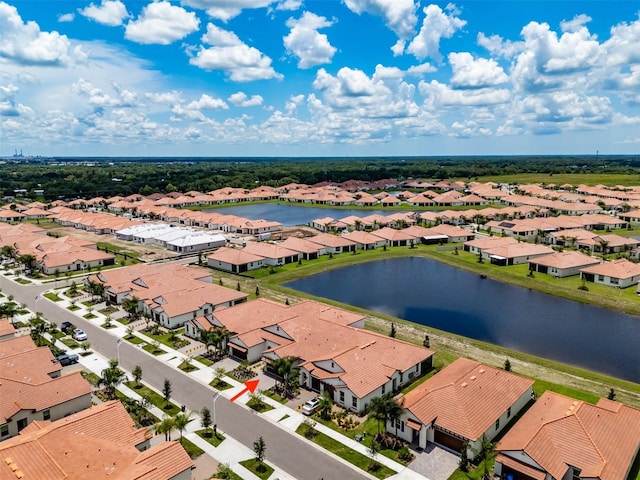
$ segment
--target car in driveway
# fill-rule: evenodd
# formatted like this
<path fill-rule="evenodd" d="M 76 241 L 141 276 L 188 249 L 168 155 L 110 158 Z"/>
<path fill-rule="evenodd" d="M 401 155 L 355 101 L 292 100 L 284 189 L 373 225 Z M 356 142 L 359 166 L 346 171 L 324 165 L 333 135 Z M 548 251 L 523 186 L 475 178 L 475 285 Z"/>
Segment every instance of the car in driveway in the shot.
<path fill-rule="evenodd" d="M 69 334 L 72 329 L 73 329 L 73 325 L 71 322 L 67 321 L 63 322 L 62 323 L 60 329 L 63 333 L 68 334 Z"/>
<path fill-rule="evenodd" d="M 76 354 L 70 354 L 66 353 L 56 356 L 55 361 L 59 363 L 63 366 L 66 366 L 78 363 L 80 357 Z"/>
<path fill-rule="evenodd" d="M 316 398 L 311 399 L 304 403 L 301 410 L 301 413 L 305 415 L 309 416 L 316 412 L 320 404 L 320 399 L 316 397 Z"/>
<path fill-rule="evenodd" d="M 88 337 L 87 338 L 87 334 L 81 329 L 77 328 L 73 331 L 73 338 L 78 341 L 86 341 Z"/>

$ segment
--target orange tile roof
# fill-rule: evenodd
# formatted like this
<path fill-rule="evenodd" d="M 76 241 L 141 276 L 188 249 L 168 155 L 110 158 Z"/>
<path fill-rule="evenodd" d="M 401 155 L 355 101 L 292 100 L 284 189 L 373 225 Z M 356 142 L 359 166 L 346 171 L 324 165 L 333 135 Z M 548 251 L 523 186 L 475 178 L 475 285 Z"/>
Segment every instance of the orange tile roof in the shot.
<path fill-rule="evenodd" d="M 624 480 L 640 446 L 640 410 L 615 402 L 603 399 L 596 405 L 572 399 L 559 394 L 546 391 L 503 438 L 496 448 L 505 455 L 511 452 L 523 452 L 554 478 L 561 479 L 567 473 L 568 465 L 581 469 L 580 478 L 598 478 L 602 480 Z"/>
<path fill-rule="evenodd" d="M 220 247 L 213 253 L 207 256 L 207 258 L 213 260 L 231 264 L 232 265 L 241 265 L 253 262 L 261 261 L 265 260 L 263 256 L 257 255 L 243 249 L 228 247 Z"/>
<path fill-rule="evenodd" d="M 577 251 L 563 251 L 540 257 L 539 257 L 531 261 L 535 264 L 563 269 L 567 268 L 584 267 L 591 265 L 599 264 L 600 260 Z"/>
<path fill-rule="evenodd" d="M 435 420 L 436 425 L 473 441 L 479 439 L 499 417 L 532 387 L 534 381 L 509 372 L 482 364 L 465 358 L 460 358 L 404 396 L 404 406 L 425 425 Z"/>
<path fill-rule="evenodd" d="M 54 479 L 134 480 L 165 480 L 193 467 L 193 463 L 182 447 L 177 442 L 163 442 L 141 452 L 135 447 L 151 437 L 147 429 L 137 429 L 120 402 L 112 401 L 91 408 L 54 422 L 35 422 L 23 430 L 20 435 L 0 443 L 0 454 L 4 460 L 0 464 L 0 480 L 16 480 L 15 470 L 22 472 L 25 478 Z"/>
<path fill-rule="evenodd" d="M 92 390 L 90 384 L 77 372 L 59 377 L 36 381 L 32 378 L 27 377 L 21 380 L 17 380 L 6 378 L 0 378 L 0 422 L 4 423 L 21 410 L 30 410 L 41 411 L 86 395 L 90 395 Z"/>
<path fill-rule="evenodd" d="M 9 320 L 0 320 L 0 337 L 1 337 L 9 335 L 14 335 L 15 333 L 15 328 L 11 323 Z"/>
<path fill-rule="evenodd" d="M 584 273 L 588 273 L 598 275 L 605 275 L 614 278 L 625 279 L 640 275 L 640 265 L 623 258 L 615 260 L 603 262 L 593 266 L 587 267 L 581 270 Z"/>

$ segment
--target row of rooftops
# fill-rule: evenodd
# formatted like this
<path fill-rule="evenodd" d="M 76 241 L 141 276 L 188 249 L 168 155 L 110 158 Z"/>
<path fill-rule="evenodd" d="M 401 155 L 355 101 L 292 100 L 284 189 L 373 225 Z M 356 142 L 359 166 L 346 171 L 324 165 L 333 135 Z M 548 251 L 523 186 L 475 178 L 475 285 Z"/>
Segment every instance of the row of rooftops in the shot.
<path fill-rule="evenodd" d="M 30 419 L 28 424 L 14 436 L 0 442 L 0 480 L 14 480 L 24 478 L 60 480 L 72 478 L 102 478 L 152 480 L 173 477 L 192 468 L 194 464 L 178 442 L 163 442 L 151 447 L 149 441 L 152 435 L 147 428 L 136 428 L 128 413 L 119 401 L 110 401 L 91 408 L 91 387 L 78 370 L 62 374 L 62 366 L 55 361 L 49 347 L 37 347 L 29 335 L 16 336 L 15 328 L 6 320 L 0 320 L 0 425 L 15 424 L 16 419 Z M 47 409 L 51 412 L 51 420 L 38 420 Z"/>

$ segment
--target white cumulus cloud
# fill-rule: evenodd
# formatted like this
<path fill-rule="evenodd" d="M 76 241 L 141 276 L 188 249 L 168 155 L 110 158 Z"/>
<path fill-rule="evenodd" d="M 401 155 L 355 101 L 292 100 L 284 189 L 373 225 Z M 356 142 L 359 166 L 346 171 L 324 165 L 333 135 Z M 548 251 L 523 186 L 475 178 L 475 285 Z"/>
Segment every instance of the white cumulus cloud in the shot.
<path fill-rule="evenodd" d="M 181 0 L 182 4 L 192 7 L 205 10 L 209 16 L 225 21 L 225 22 L 239 15 L 245 9 L 254 9 L 267 7 L 278 1 L 276 0 Z"/>
<path fill-rule="evenodd" d="M 457 53 L 453 52 L 447 56 L 453 72 L 451 83 L 455 88 L 480 88 L 498 85 L 507 82 L 508 78 L 503 69 L 499 66 L 495 60 L 482 58 L 474 59 L 470 53 L 466 52 Z"/>
<path fill-rule="evenodd" d="M 228 97 L 228 101 L 234 105 L 240 107 L 249 107 L 262 105 L 264 98 L 260 95 L 253 95 L 249 97 L 243 92 L 236 92 Z"/>
<path fill-rule="evenodd" d="M 281 79 L 282 75 L 276 72 L 271 65 L 272 60 L 257 49 L 247 45 L 240 40 L 235 33 L 220 28 L 210 23 L 207 27 L 207 31 L 202 37 L 202 42 L 212 46 L 206 47 L 201 45 L 194 56 L 190 58 L 189 63 L 205 70 L 223 70 L 231 80 L 241 82 L 272 78 Z"/>
<path fill-rule="evenodd" d="M 120 0 L 102 0 L 101 5 L 95 5 L 92 3 L 88 6 L 82 9 L 79 9 L 80 14 L 101 24 L 112 26 L 118 26 L 123 24 L 124 19 L 129 17 L 126 7 Z"/>
<path fill-rule="evenodd" d="M 420 60 L 424 59 L 428 57 L 440 62 L 442 58 L 440 51 L 440 40 L 444 38 L 451 38 L 455 32 L 463 28 L 468 23 L 457 16 L 458 13 L 453 6 L 449 14 L 436 5 L 432 4 L 423 9 L 425 16 L 420 30 L 407 47 L 407 52 L 413 55 Z"/>
<path fill-rule="evenodd" d="M 329 27 L 333 24 L 324 17 L 305 11 L 300 19 L 291 18 L 286 22 L 286 26 L 290 29 L 290 33 L 284 37 L 284 44 L 288 53 L 298 58 L 298 66 L 304 69 L 323 64 L 330 63 L 332 58 L 337 49 L 331 45 L 328 40 L 327 35 L 319 33 L 318 29 Z"/>
<path fill-rule="evenodd" d="M 156 44 L 167 45 L 183 38 L 193 32 L 198 30 L 200 21 L 194 12 L 188 12 L 184 8 L 172 5 L 166 1 L 158 1 L 145 6 L 137 19 L 128 23 L 126 27 L 125 34 L 126 38 L 135 42 L 143 44 Z"/>
<path fill-rule="evenodd" d="M 84 60 L 84 54 L 81 49 L 72 47 L 71 43 L 66 35 L 62 35 L 55 31 L 51 32 L 42 32 L 37 23 L 32 21 L 24 23 L 16 8 L 4 2 L 0 2 L 0 56 L 18 64 L 27 65 L 40 65 L 63 66 L 70 64 L 75 60 Z"/>
<path fill-rule="evenodd" d="M 65 13 L 67 14 L 62 14 L 58 16 L 58 22 L 62 23 L 66 23 L 71 22 L 75 19 L 75 14 L 73 13 Z"/>
<path fill-rule="evenodd" d="M 415 28 L 417 24 L 416 7 L 413 0 L 344 0 L 345 5 L 352 11 L 357 14 L 361 14 L 365 12 L 375 15 L 380 16 L 384 18 L 388 27 L 401 38 L 411 38 L 415 33 Z"/>

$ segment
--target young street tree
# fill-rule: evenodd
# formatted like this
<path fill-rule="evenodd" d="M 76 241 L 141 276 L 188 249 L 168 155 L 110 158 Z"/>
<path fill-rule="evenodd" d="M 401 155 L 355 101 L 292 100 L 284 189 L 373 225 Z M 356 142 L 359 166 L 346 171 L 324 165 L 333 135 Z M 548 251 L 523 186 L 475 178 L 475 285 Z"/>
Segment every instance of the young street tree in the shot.
<path fill-rule="evenodd" d="M 210 410 L 206 407 L 203 407 L 200 413 L 201 419 L 201 424 L 202 428 L 206 430 L 207 437 L 208 436 L 212 435 L 211 434 L 209 430 L 212 425 L 212 421 L 211 414 Z"/>
<path fill-rule="evenodd" d="M 256 461 L 261 465 L 264 461 L 266 449 L 266 444 L 262 436 L 261 436 L 254 442 L 253 447 Z"/>
<path fill-rule="evenodd" d="M 143 373 L 142 369 L 140 365 L 136 365 L 133 370 L 132 373 L 136 386 L 139 386 Z"/>
<path fill-rule="evenodd" d="M 165 401 L 165 407 L 168 407 L 169 403 L 172 393 L 172 385 L 170 380 L 165 378 L 162 393 L 163 393 L 163 397 Z"/>
<path fill-rule="evenodd" d="M 98 382 L 99 387 L 104 385 L 104 392 L 108 399 L 116 399 L 116 388 L 125 379 L 125 372 L 120 369 L 117 360 L 113 359 L 109 361 L 109 367 L 102 370 L 102 375 Z"/>

